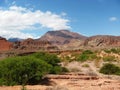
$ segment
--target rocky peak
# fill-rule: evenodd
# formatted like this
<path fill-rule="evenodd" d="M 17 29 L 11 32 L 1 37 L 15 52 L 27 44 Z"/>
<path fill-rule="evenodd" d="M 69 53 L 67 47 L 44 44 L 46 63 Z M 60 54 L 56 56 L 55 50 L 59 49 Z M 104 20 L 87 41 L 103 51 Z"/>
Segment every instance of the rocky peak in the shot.
<path fill-rule="evenodd" d="M 48 40 L 49 42 L 59 45 L 57 44 L 62 45 L 67 44 L 71 42 L 72 39 L 72 41 L 75 40 L 85 40 L 86 38 L 86 37 L 77 33 L 72 32 L 68 30 L 59 30 L 57 31 L 49 31 L 39 39 L 42 40 Z"/>

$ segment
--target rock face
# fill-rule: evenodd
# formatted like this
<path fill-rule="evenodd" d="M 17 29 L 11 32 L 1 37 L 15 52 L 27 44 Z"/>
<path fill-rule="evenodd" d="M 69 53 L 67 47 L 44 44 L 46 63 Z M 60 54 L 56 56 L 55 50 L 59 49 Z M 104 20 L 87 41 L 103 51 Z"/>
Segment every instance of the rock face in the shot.
<path fill-rule="evenodd" d="M 35 40 L 30 38 L 27 39 L 22 41 L 16 42 L 14 43 L 13 48 L 13 49 L 20 50 L 28 50 L 33 51 L 46 50 L 57 50 L 58 48 L 57 47 L 52 45 L 50 42 L 46 41 Z"/>
<path fill-rule="evenodd" d="M 8 41 L 4 38 L 0 37 L 0 51 L 7 51 L 12 49 L 13 51 L 16 50 L 22 50 L 26 51 L 24 50 L 32 51 L 47 50 L 47 51 L 54 50 L 66 50 L 83 49 L 83 48 L 87 49 L 92 48 L 90 49 L 99 48 L 109 48 L 120 47 L 120 36 L 114 36 L 104 35 L 100 35 L 89 37 L 84 36 L 77 33 L 71 32 L 67 30 L 60 30 L 58 31 L 49 31 L 44 35 L 40 38 L 38 39 L 29 39 L 31 38 L 24 40 L 20 40 L 20 41 L 17 39 L 12 39 L 14 42 L 10 42 Z M 18 40 L 16 41 L 13 40 Z"/>
<path fill-rule="evenodd" d="M 0 37 L 0 52 L 5 51 L 7 51 L 11 49 L 12 47 L 12 43 L 8 42 L 5 38 Z"/>
<path fill-rule="evenodd" d="M 49 31 L 43 36 L 38 40 L 46 40 L 52 43 L 53 44 L 58 45 L 59 49 L 60 47 L 65 49 L 66 48 L 72 48 L 77 47 L 81 44 L 80 43 L 84 41 L 87 37 L 79 34 L 77 33 L 71 32 L 67 30 L 61 30 L 57 31 Z"/>
<path fill-rule="evenodd" d="M 103 48 L 110 47 L 120 47 L 120 36 L 116 36 L 102 35 L 97 35 L 99 36 L 94 36 L 90 37 L 85 40 L 83 45 L 85 46 L 94 47 L 99 47 Z"/>

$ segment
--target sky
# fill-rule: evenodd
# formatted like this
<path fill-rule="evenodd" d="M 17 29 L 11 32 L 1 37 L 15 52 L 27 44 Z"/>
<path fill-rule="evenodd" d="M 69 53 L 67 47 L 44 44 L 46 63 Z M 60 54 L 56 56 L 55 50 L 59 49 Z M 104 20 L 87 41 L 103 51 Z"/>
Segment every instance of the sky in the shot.
<path fill-rule="evenodd" d="M 48 31 L 53 30 L 59 30 L 63 29 L 73 31 L 71 32 L 76 32 L 83 35 L 87 36 L 100 35 L 111 35 L 120 36 L 120 0 L 0 0 L 0 36 L 7 38 L 23 38 L 21 39 L 30 38 L 39 38 Z"/>

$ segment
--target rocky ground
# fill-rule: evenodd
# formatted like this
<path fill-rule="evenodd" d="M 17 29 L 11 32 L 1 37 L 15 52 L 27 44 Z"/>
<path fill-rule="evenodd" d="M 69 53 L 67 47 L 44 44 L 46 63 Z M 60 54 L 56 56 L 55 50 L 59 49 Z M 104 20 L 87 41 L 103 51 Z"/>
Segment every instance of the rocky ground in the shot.
<path fill-rule="evenodd" d="M 76 73 L 78 74 L 74 73 L 70 73 L 72 74 L 56 75 L 49 75 L 47 76 L 49 79 L 51 83 L 52 84 L 48 86 L 46 85 L 29 85 L 25 86 L 27 90 L 120 90 L 120 77 L 117 78 L 119 79 L 111 79 L 110 77 L 108 78 L 109 77 L 105 78 L 96 76 L 90 76 L 82 74 Z M 2 86 L 1 85 L 0 90 L 22 90 L 22 86 Z"/>

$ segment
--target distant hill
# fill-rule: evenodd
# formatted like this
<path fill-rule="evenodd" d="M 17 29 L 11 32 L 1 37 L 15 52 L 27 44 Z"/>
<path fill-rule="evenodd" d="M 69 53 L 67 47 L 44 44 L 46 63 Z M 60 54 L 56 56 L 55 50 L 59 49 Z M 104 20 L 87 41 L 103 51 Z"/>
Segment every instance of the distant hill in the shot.
<path fill-rule="evenodd" d="M 16 38 L 9 38 L 8 41 L 13 42 L 22 41 L 24 39 Z"/>
<path fill-rule="evenodd" d="M 53 44 L 57 45 L 58 47 L 62 49 L 65 49 L 70 48 L 68 49 L 72 48 L 71 49 L 75 47 L 75 48 L 79 46 L 87 37 L 74 32 L 72 32 L 68 30 L 60 30 L 56 31 L 49 31 L 38 40 L 46 40 L 52 43 Z"/>
<path fill-rule="evenodd" d="M 50 49 L 54 50 L 59 49 L 57 47 L 52 45 L 50 42 L 46 41 L 42 41 L 29 38 L 21 41 L 15 42 L 13 44 L 13 49 L 18 50 L 30 51 L 34 51 L 47 50 L 52 50 Z"/>
<path fill-rule="evenodd" d="M 106 35 L 95 35 L 97 36 L 92 36 L 88 38 L 85 40 L 83 45 L 86 47 L 89 47 L 94 48 L 92 47 L 97 48 L 103 48 L 114 47 L 112 48 L 116 47 L 120 47 L 120 36 L 116 36 Z"/>
<path fill-rule="evenodd" d="M 82 49 L 94 49 L 98 48 L 100 49 L 107 48 L 111 48 L 120 47 L 120 36 L 103 35 L 99 35 L 88 37 L 84 36 L 74 32 L 72 32 L 68 30 L 60 30 L 56 31 L 49 31 L 40 38 L 38 39 L 31 39 L 29 38 L 24 40 L 17 38 L 11 38 L 8 40 L 7 40 L 4 38 L 0 37 L 0 51 L 7 51 L 12 49 L 13 51 L 16 50 L 33 51 L 46 50 L 50 51 L 48 50 L 65 50 Z"/>

